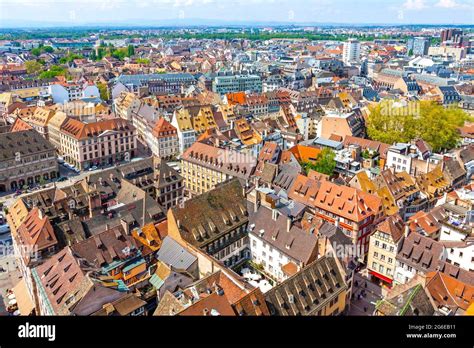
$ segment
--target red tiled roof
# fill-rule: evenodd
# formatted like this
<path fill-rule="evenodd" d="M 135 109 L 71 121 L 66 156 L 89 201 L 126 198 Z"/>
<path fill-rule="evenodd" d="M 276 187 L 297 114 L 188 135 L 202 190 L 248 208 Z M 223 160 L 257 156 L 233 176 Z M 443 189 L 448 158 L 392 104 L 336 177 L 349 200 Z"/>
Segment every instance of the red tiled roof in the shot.
<path fill-rule="evenodd" d="M 163 137 L 167 137 L 171 135 L 176 135 L 177 131 L 175 127 L 169 122 L 163 118 L 160 118 L 159 120 L 153 129 L 153 135 L 160 138 Z"/>
<path fill-rule="evenodd" d="M 376 196 L 351 187 L 341 186 L 328 181 L 323 181 L 316 197 L 314 205 L 318 208 L 332 213 L 343 218 L 356 222 L 361 222 L 370 216 L 380 213 L 383 209 L 382 200 Z"/>

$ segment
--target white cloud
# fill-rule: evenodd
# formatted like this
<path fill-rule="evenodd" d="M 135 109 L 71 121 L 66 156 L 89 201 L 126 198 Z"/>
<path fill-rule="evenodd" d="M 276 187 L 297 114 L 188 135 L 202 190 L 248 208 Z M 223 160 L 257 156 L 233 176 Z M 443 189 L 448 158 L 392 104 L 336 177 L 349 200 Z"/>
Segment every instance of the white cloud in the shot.
<path fill-rule="evenodd" d="M 473 5 L 466 4 L 464 3 L 460 3 L 455 0 L 440 0 L 434 5 L 437 7 L 449 9 L 468 9 L 473 10 L 473 9 L 474 2 Z"/>
<path fill-rule="evenodd" d="M 455 8 L 459 6 L 459 4 L 454 0 L 441 0 L 434 6 L 445 8 Z"/>
<path fill-rule="evenodd" d="M 408 10 L 419 10 L 423 9 L 427 7 L 424 0 L 406 0 L 404 4 L 403 3 L 403 8 L 407 9 Z"/>

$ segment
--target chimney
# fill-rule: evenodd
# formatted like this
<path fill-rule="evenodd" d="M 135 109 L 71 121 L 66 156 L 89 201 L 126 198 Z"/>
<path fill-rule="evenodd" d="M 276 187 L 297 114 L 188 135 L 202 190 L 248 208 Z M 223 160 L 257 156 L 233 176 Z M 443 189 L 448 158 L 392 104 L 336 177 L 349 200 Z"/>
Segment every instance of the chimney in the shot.
<path fill-rule="evenodd" d="M 408 224 L 405 225 L 404 233 L 404 237 L 407 238 L 410 233 L 410 229 Z"/>
<path fill-rule="evenodd" d="M 203 316 L 208 316 L 209 312 L 210 311 L 206 308 L 204 308 L 203 311 Z"/>
<path fill-rule="evenodd" d="M 42 209 L 38 208 L 38 216 L 41 221 L 43 218 L 43 213 Z"/>
<path fill-rule="evenodd" d="M 129 235 L 130 233 L 130 228 L 129 224 L 124 220 L 122 218 L 120 221 L 123 228 L 126 234 Z"/>
<path fill-rule="evenodd" d="M 179 218 L 177 221 L 176 219 L 176 223 L 178 228 L 178 230 L 181 226 Z"/>
<path fill-rule="evenodd" d="M 287 218 L 287 232 L 290 232 L 292 225 L 292 219 L 289 215 Z"/>
<path fill-rule="evenodd" d="M 272 209 L 272 218 L 275 222 L 277 220 L 278 216 L 278 211 L 276 209 Z"/>
<path fill-rule="evenodd" d="M 339 228 L 339 218 L 336 218 L 335 220 L 335 224 L 334 222 L 336 229 Z"/>

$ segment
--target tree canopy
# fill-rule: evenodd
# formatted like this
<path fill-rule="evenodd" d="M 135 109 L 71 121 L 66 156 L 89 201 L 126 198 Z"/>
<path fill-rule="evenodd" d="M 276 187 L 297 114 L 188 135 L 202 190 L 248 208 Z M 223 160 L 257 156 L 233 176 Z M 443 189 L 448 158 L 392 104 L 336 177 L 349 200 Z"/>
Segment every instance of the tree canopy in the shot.
<path fill-rule="evenodd" d="M 40 73 L 43 69 L 43 65 L 39 62 L 35 60 L 25 61 L 25 67 L 28 74 L 36 74 Z"/>
<path fill-rule="evenodd" d="M 54 51 L 53 47 L 49 46 L 40 46 L 36 48 L 33 48 L 30 52 L 32 55 L 37 56 L 42 55 L 40 54 L 44 52 L 51 53 Z"/>
<path fill-rule="evenodd" d="M 57 65 L 52 65 L 48 71 L 43 71 L 39 76 L 39 78 L 45 79 L 49 78 L 53 78 L 57 76 L 66 76 L 67 72 L 67 69 L 61 66 Z"/>
<path fill-rule="evenodd" d="M 316 161 L 312 162 L 307 162 L 303 163 L 303 167 L 306 172 L 309 172 L 311 169 L 323 174 L 332 175 L 336 166 L 335 156 L 335 152 L 328 148 L 324 148 L 318 155 Z"/>
<path fill-rule="evenodd" d="M 69 53 L 69 54 L 61 58 L 60 58 L 59 62 L 62 64 L 68 63 L 71 62 L 76 59 L 81 59 L 85 57 L 81 55 L 73 53 Z"/>
<path fill-rule="evenodd" d="M 99 90 L 101 99 L 105 101 L 108 101 L 109 99 L 109 95 L 107 85 L 104 83 L 97 83 L 97 86 Z"/>
<path fill-rule="evenodd" d="M 436 152 L 451 149 L 457 146 L 460 138 L 458 128 L 463 126 L 466 121 L 470 120 L 470 116 L 462 110 L 457 107 L 445 107 L 434 102 L 427 101 L 411 102 L 404 106 L 400 102 L 384 101 L 370 107 L 370 114 L 367 120 L 367 129 L 368 135 L 371 139 L 390 144 L 397 142 L 408 142 L 415 138 L 421 138 L 427 142 Z"/>

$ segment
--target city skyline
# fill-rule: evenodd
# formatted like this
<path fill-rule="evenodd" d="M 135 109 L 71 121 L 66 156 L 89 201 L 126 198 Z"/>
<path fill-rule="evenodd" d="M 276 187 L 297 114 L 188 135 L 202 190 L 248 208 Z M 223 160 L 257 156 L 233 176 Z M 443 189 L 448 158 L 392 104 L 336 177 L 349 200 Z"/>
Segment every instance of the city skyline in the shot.
<path fill-rule="evenodd" d="M 246 0 L 137 0 L 133 1 L 115 0 L 100 1 L 96 0 L 63 1 L 49 0 L 32 1 L 26 0 L 0 0 L 0 27 L 37 27 L 60 26 L 111 25 L 130 25 L 157 26 L 184 25 L 279 24 L 315 25 L 332 23 L 352 25 L 371 24 L 398 25 L 421 24 L 446 25 L 468 25 L 474 22 L 474 6 L 470 1 L 462 0 L 390 0 L 383 3 L 373 0 L 356 1 L 338 0 L 333 1 L 323 0 Z M 42 17 L 38 17 L 38 8 L 42 8 Z"/>

